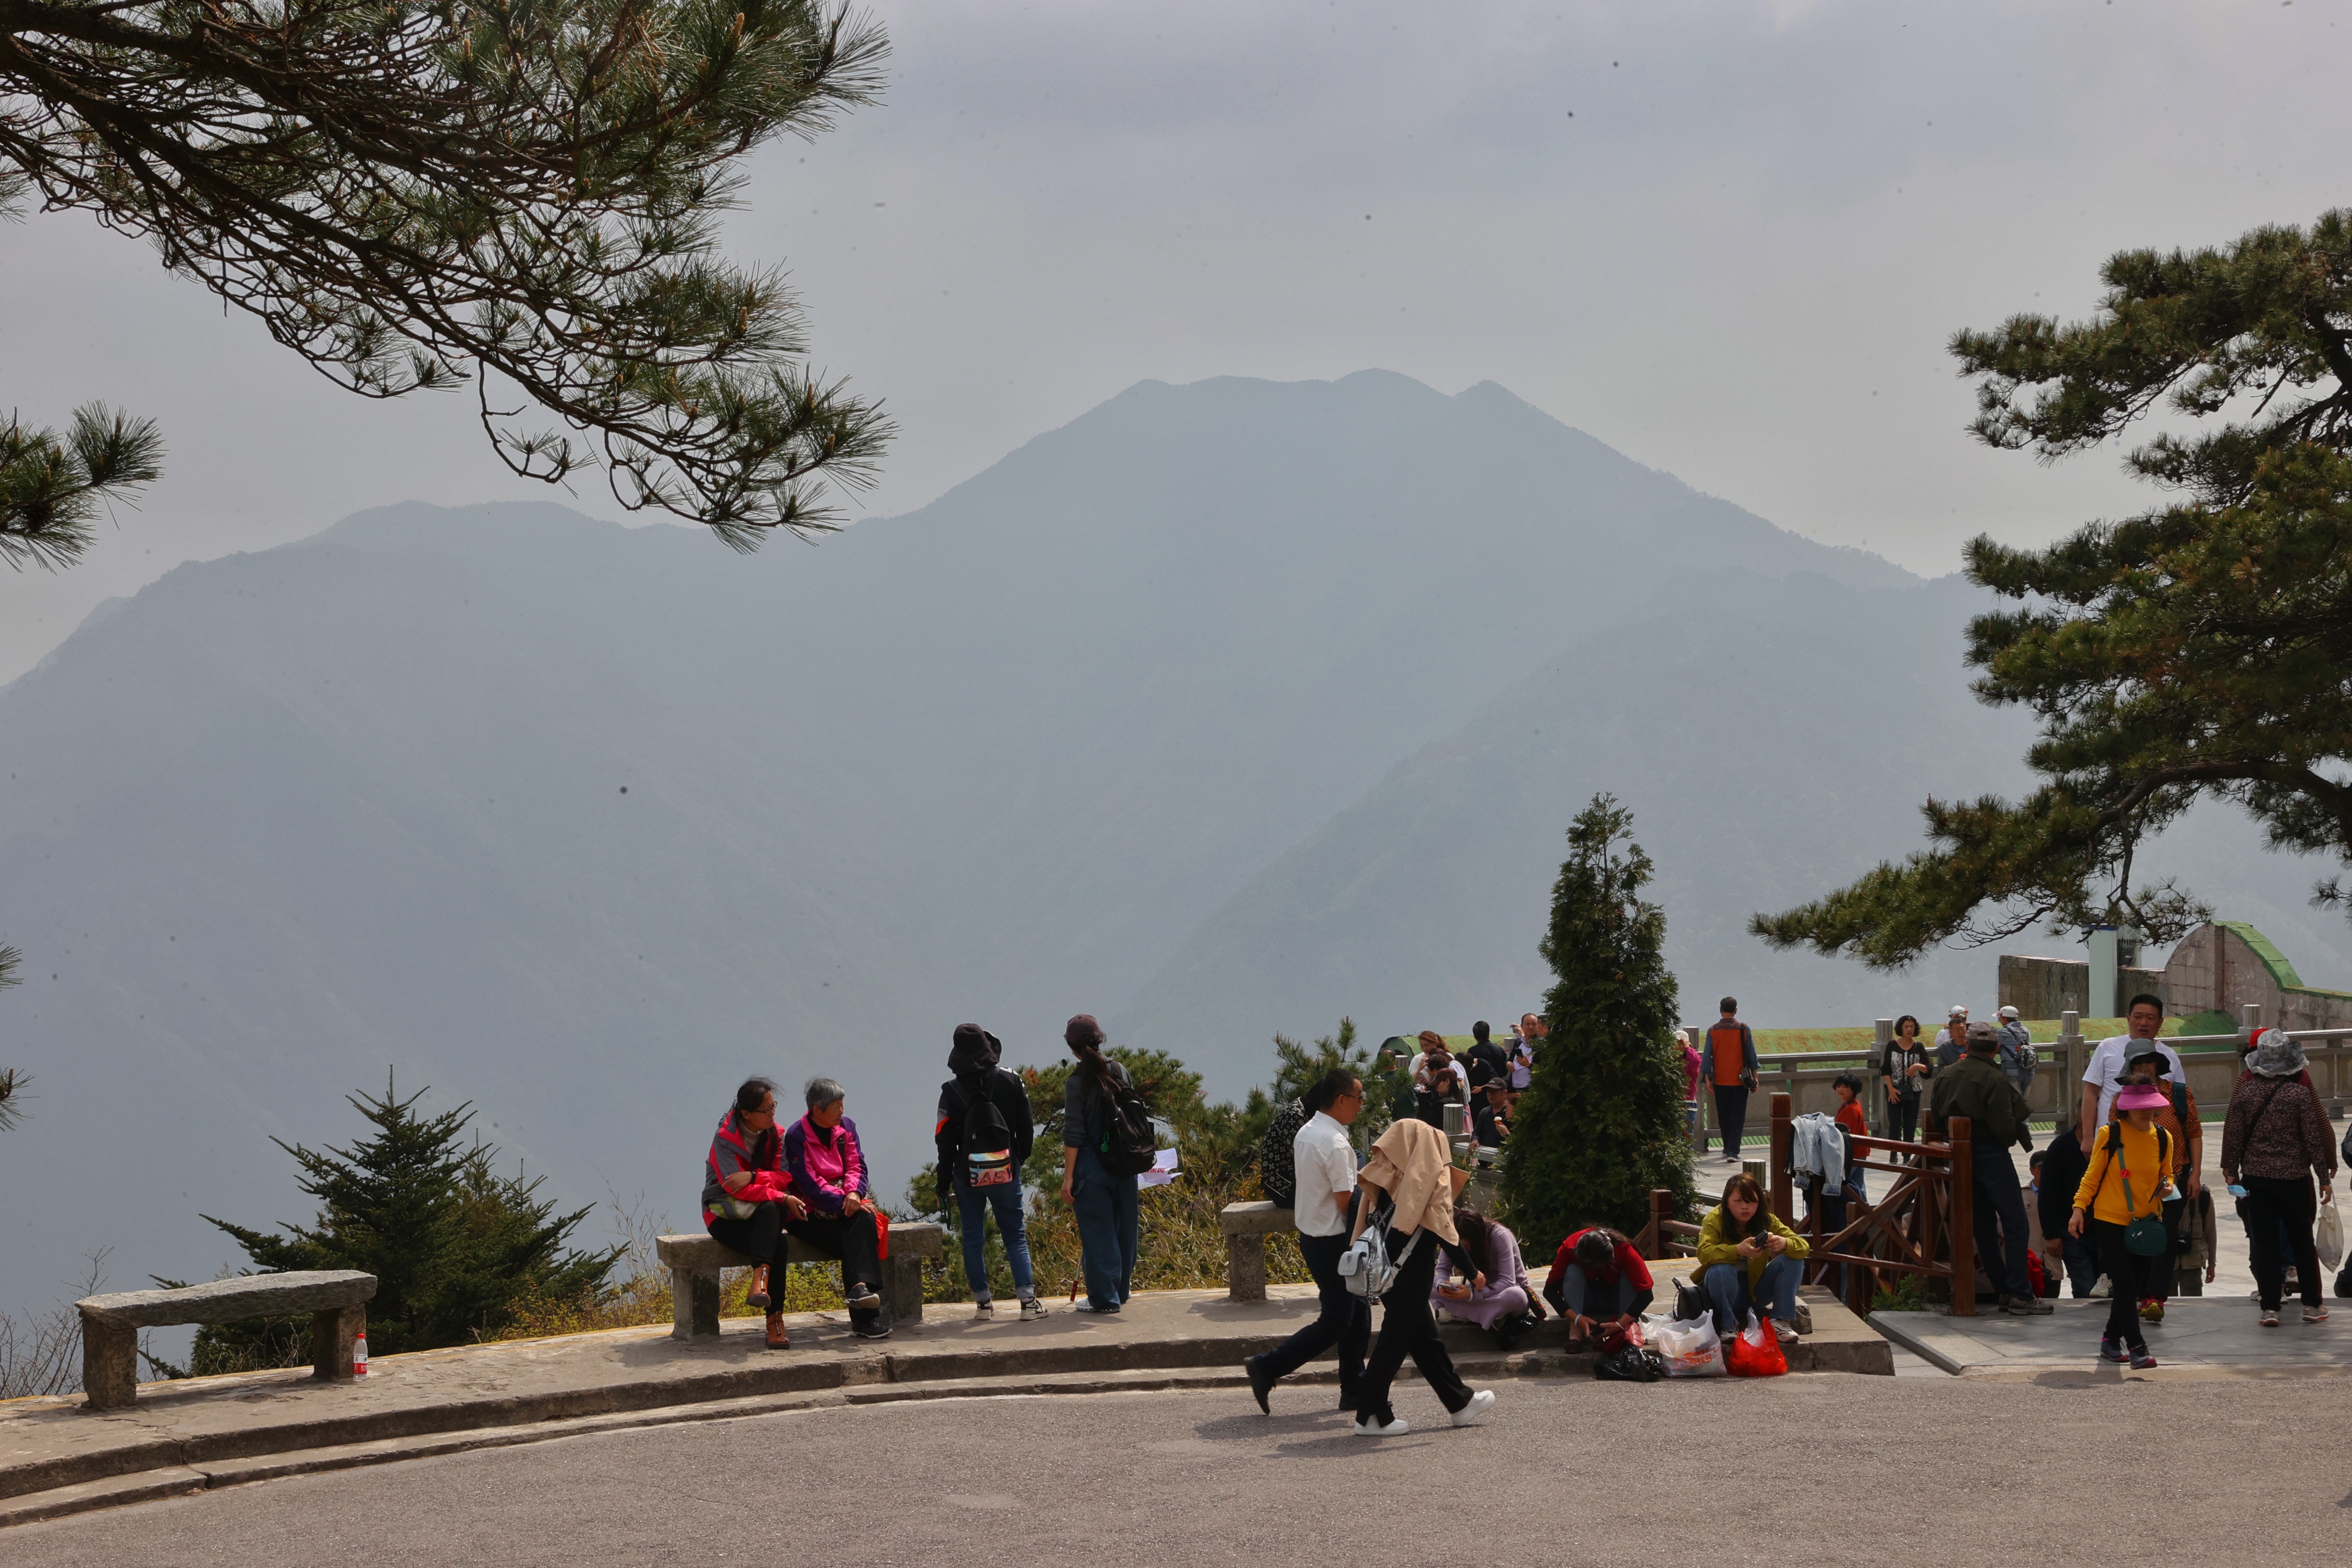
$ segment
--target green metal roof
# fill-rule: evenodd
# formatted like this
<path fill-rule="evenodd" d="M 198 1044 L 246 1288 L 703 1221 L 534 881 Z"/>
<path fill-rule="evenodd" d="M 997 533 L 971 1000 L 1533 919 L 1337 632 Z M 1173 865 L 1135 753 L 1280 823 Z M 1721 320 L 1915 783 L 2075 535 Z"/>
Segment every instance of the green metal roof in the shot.
<path fill-rule="evenodd" d="M 2291 962 L 2262 933 L 2248 922 L 2215 920 L 2212 924 L 2237 936 L 2265 967 L 2274 982 L 2284 991 L 2317 995 L 2341 997 L 2351 994 L 2305 985 Z"/>

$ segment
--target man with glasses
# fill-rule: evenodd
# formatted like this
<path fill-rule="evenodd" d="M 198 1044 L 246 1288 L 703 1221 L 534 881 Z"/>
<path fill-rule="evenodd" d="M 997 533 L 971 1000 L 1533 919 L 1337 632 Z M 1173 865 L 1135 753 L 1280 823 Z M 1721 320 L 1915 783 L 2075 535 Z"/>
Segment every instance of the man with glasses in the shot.
<path fill-rule="evenodd" d="M 1347 1131 L 1364 1104 L 1362 1083 L 1345 1068 L 1333 1068 L 1311 1088 L 1304 1100 L 1314 1113 L 1296 1135 L 1293 1145 L 1296 1183 L 1294 1214 L 1300 1250 L 1318 1289 L 1320 1316 L 1275 1349 L 1244 1363 L 1254 1395 L 1262 1411 L 1271 1414 L 1267 1396 L 1277 1381 L 1337 1345 L 1341 1384 L 1338 1409 L 1356 1409 L 1370 1337 L 1370 1304 L 1349 1290 L 1337 1265 L 1349 1247 L 1359 1165 Z"/>

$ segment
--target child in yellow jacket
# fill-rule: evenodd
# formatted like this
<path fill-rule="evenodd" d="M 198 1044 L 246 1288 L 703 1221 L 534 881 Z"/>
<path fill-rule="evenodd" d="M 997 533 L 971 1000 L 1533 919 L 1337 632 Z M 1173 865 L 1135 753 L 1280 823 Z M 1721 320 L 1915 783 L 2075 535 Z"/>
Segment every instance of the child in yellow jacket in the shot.
<path fill-rule="evenodd" d="M 2122 1090 L 2115 1103 L 2116 1118 L 2099 1132 L 2074 1199 L 2068 1229 L 2077 1238 L 2086 1236 L 2112 1283 L 2110 1313 L 2100 1352 L 2103 1359 L 2145 1370 L 2157 1364 L 2145 1342 L 2138 1308 L 2141 1300 L 2153 1294 L 2168 1252 L 2164 1246 L 2147 1253 L 2134 1249 L 2132 1237 L 2151 1224 L 2160 1232 L 2162 1203 L 2170 1190 L 2171 1152 L 2169 1135 L 2156 1124 L 2157 1113 L 2170 1104 L 2162 1089 L 2133 1083 Z"/>

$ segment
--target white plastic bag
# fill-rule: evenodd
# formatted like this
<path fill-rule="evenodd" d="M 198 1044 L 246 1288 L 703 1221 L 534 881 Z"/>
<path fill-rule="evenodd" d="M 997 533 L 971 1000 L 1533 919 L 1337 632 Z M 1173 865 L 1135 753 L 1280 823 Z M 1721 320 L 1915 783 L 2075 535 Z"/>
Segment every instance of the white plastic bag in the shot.
<path fill-rule="evenodd" d="M 1649 1347 L 1659 1353 L 1669 1377 L 1727 1376 L 1721 1342 L 1710 1313 L 1692 1321 L 1675 1321 L 1654 1330 L 1649 1336 Z"/>
<path fill-rule="evenodd" d="M 2343 1226 L 2337 1208 L 2331 1198 L 2321 1202 L 2318 1206 L 2315 1236 L 2318 1260 L 2325 1268 L 2332 1270 L 2337 1268 L 2343 1258 L 2345 1242 Z"/>

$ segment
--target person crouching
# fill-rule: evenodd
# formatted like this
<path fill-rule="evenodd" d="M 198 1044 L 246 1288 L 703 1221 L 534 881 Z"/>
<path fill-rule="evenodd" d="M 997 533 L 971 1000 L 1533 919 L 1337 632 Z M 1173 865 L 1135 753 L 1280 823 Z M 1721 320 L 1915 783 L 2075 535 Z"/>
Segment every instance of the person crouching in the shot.
<path fill-rule="evenodd" d="M 766 1344 L 773 1350 L 790 1347 L 781 1307 L 782 1287 L 772 1279 L 786 1223 L 804 1217 L 808 1205 L 790 1190 L 793 1179 L 782 1170 L 782 1139 L 775 1124 L 776 1102 L 772 1080 L 754 1076 L 739 1087 L 733 1106 L 722 1116 L 709 1151 L 702 1198 L 706 1229 L 716 1240 L 754 1261 L 748 1306 L 766 1311 Z"/>

